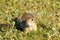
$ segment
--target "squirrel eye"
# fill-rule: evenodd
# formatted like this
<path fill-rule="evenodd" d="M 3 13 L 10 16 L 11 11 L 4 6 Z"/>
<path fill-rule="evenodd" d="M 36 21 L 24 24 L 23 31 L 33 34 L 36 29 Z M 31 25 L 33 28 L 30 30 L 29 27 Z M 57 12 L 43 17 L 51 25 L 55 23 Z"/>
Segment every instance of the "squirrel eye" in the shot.
<path fill-rule="evenodd" d="M 30 20 L 33 21 L 33 19 Z"/>

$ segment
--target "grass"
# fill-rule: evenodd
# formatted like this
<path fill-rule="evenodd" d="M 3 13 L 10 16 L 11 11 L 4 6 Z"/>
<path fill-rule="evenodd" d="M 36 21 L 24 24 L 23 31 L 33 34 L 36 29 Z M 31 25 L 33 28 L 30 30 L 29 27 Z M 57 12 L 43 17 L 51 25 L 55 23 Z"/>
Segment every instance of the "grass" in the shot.
<path fill-rule="evenodd" d="M 9 24 L 10 26 L 10 28 L 3 28 L 7 25 L 1 26 L 0 27 L 0 40 L 60 40 L 60 0 L 0 0 L 0 23 L 5 24 Z M 16 24 L 11 20 L 14 18 L 18 16 L 23 13 L 25 12 L 31 12 L 35 14 L 37 26 L 38 26 L 38 31 L 34 33 L 35 32 L 31 32 L 26 35 L 24 35 L 18 30 L 14 28 L 14 24 Z"/>

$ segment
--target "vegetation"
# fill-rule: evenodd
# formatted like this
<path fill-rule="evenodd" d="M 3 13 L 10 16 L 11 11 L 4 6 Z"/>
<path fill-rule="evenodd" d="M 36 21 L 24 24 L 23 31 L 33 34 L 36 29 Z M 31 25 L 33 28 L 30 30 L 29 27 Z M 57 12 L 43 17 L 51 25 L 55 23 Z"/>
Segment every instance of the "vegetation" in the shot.
<path fill-rule="evenodd" d="M 3 25 L 5 26 L 1 25 L 0 28 L 0 40 L 60 40 L 60 0 L 0 0 L 0 24 L 10 24 L 8 25 Z M 24 13 L 25 12 L 31 12 L 35 14 L 37 24 L 38 28 L 38 31 L 34 33 L 35 32 L 31 32 L 26 35 L 24 35 L 18 30 L 14 28 L 14 24 L 16 24 L 11 20 L 14 18 L 18 16 L 22 13 Z M 6 26 L 10 26 L 9 28 L 5 28 L 3 27 L 8 27 Z"/>

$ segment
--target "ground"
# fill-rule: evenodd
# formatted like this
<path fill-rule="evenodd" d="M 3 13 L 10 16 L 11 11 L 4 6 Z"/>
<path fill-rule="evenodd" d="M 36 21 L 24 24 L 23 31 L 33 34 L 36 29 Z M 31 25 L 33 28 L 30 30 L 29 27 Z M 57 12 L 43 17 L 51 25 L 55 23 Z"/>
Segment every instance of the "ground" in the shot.
<path fill-rule="evenodd" d="M 3 26 L 0 26 L 0 40 L 60 40 L 60 33 L 59 35 L 60 31 L 60 0 L 0 0 L 0 25 L 1 23 L 4 24 L 9 24 L 10 28 L 3 28 L 7 25 Z M 31 32 L 25 35 L 21 34 L 23 33 L 18 30 L 14 28 L 14 24 L 16 24 L 11 20 L 14 18 L 18 16 L 23 13 L 24 13 L 27 12 L 34 13 L 35 14 L 36 22 L 38 27 L 38 31 L 36 32 Z"/>

